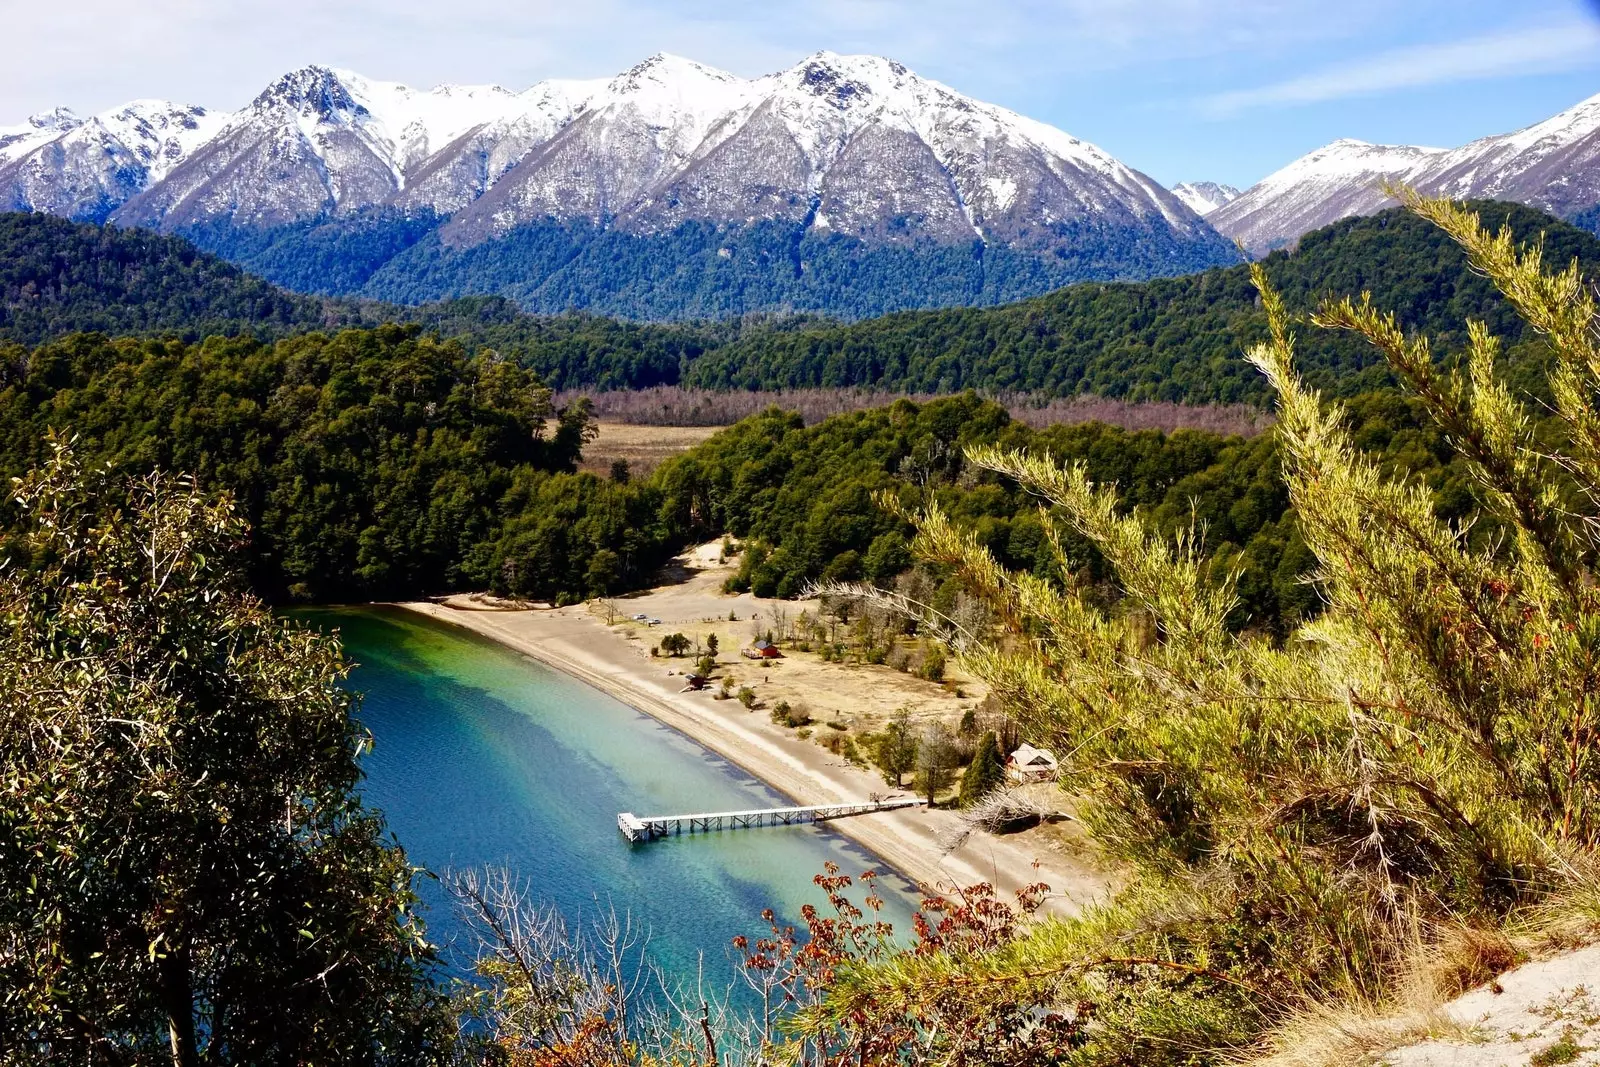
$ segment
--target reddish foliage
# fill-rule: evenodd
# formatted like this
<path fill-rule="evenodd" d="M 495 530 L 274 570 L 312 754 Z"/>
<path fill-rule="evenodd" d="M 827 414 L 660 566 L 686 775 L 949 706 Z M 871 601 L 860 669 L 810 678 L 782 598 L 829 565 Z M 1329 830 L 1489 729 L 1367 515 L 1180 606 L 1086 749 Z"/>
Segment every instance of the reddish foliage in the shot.
<path fill-rule="evenodd" d="M 779 926 L 770 909 L 762 913 L 769 932 L 755 940 L 736 938 L 733 945 L 745 956 L 745 967 L 764 988 L 776 991 L 791 1012 L 819 1003 L 834 987 L 841 974 L 859 967 L 892 962 L 895 957 L 927 958 L 941 955 L 964 959 L 995 952 L 1010 943 L 1050 890 L 1042 882 L 1022 889 L 1014 906 L 999 899 L 992 885 L 980 884 L 960 891 L 952 898 L 925 898 L 913 920 L 913 938 L 907 946 L 894 943 L 892 926 L 878 917 L 883 903 L 872 870 L 853 880 L 831 864 L 814 880 L 827 894 L 831 913 L 809 905 L 802 909 L 805 933 Z M 841 1023 L 820 1034 L 812 1027 L 800 1059 L 822 1067 L 837 1064 L 964 1062 L 980 1050 L 985 1064 L 1045 1064 L 1079 1045 L 1093 1006 L 1082 1003 L 1040 1010 L 1037 992 L 977 983 L 951 982 L 931 987 L 899 1002 L 855 1005 Z M 867 891 L 859 907 L 846 894 L 857 882 Z"/>

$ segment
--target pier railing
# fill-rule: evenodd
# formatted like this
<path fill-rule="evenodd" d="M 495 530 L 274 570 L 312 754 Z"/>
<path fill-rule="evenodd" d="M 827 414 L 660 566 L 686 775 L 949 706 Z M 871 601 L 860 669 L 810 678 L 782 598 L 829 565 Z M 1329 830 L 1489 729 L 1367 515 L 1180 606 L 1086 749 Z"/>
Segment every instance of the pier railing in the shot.
<path fill-rule="evenodd" d="M 618 815 L 618 829 L 631 842 L 647 841 L 674 834 L 711 832 L 721 830 L 818 822 L 870 813 L 918 806 L 924 802 L 917 798 L 898 798 L 857 803 L 788 807 L 741 811 L 640 817 L 628 811 Z"/>

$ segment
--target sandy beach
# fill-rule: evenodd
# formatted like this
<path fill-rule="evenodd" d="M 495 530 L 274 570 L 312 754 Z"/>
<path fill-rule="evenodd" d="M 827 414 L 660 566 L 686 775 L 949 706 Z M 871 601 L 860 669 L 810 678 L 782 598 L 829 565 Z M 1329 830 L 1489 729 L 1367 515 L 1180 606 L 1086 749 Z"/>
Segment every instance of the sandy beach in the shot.
<path fill-rule="evenodd" d="M 462 596 L 434 602 L 406 603 L 404 607 L 484 635 L 572 675 L 676 729 L 803 805 L 866 800 L 875 795 L 911 795 L 887 786 L 881 777 L 770 721 L 764 710 L 748 711 L 736 700 L 714 700 L 711 691 L 682 693 L 684 662 L 651 658 L 648 641 L 630 624 L 610 625 L 586 606 L 508 610 Z M 959 887 L 987 881 L 1008 898 L 1024 885 L 1043 881 L 1053 888 L 1046 912 L 1069 913 L 1104 892 L 1107 879 L 1062 844 L 1061 835 L 1038 832 L 1001 836 L 978 832 L 948 855 L 939 845 L 939 836 L 959 822 L 954 812 L 916 808 L 843 819 L 829 824 L 929 891 L 946 894 Z M 706 565 L 687 580 L 620 601 L 629 614 L 644 612 L 663 624 L 644 633 L 645 638 L 727 618 L 730 612 L 745 618 L 778 604 L 721 593 L 719 569 Z M 913 684 L 890 668 L 807 664 L 798 656 L 779 665 L 751 665 L 751 682 L 772 691 L 827 693 L 827 680 L 817 668 L 849 673 L 853 686 L 870 689 L 875 700 L 895 699 L 894 687 Z M 747 667 L 726 647 L 722 659 L 733 672 Z"/>

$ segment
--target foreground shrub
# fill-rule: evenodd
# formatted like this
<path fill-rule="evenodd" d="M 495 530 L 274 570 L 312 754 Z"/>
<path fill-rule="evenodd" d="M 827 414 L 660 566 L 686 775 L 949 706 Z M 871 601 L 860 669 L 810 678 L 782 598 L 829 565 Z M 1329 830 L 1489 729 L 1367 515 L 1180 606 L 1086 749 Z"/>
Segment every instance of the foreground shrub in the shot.
<path fill-rule="evenodd" d="M 347 670 L 336 640 L 276 616 L 247 593 L 230 565 L 244 532 L 231 510 L 182 481 L 152 476 L 129 484 L 83 475 L 60 445 L 53 463 L 15 487 L 16 530 L 0 543 L 0 886 L 0 1063 L 312 1063 L 415 1064 L 440 1059 L 455 1041 L 455 1026 L 430 979 L 434 958 L 412 913 L 414 870 L 355 792 L 366 734 L 351 716 L 356 699 L 339 685 Z"/>
<path fill-rule="evenodd" d="M 1083 1019 L 1065 1063 L 1213 1064 L 1256 1046 L 1265 1031 L 1298 1010 L 1337 1000 L 1382 1002 L 1408 946 L 1449 926 L 1489 927 L 1568 884 L 1600 833 L 1596 721 L 1600 668 L 1600 602 L 1593 571 L 1600 526 L 1600 353 L 1595 302 L 1575 270 L 1544 272 L 1538 248 L 1521 249 L 1455 205 L 1411 197 L 1412 208 L 1447 231 L 1547 342 L 1560 442 L 1535 442 L 1530 417 L 1497 372 L 1498 343 L 1476 322 L 1460 360 L 1444 362 L 1366 301 L 1327 301 L 1316 323 L 1359 333 L 1380 350 L 1469 464 L 1491 517 L 1510 533 L 1482 550 L 1437 515 L 1423 486 L 1386 479 L 1353 445 L 1341 416 L 1298 378 L 1288 316 L 1260 267 L 1255 272 L 1271 333 L 1249 356 L 1276 390 L 1284 477 L 1314 567 L 1306 577 L 1326 606 L 1322 616 L 1282 642 L 1231 633 L 1224 623 L 1237 602 L 1231 580 L 1201 559 L 1196 537 L 1162 538 L 1079 466 L 992 448 L 969 449 L 969 461 L 1035 492 L 1053 545 L 1068 533 L 1092 540 L 1117 575 L 1121 600 L 1112 604 L 1001 566 L 982 542 L 935 507 L 915 516 L 917 555 L 955 569 L 992 607 L 1003 633 L 946 629 L 958 657 L 1020 720 L 1027 737 L 1068 755 L 1061 773 L 1099 847 L 1130 874 L 1124 892 L 1074 920 L 1045 923 L 980 954 L 935 952 L 847 969 L 809 1019 L 812 1034 L 835 1028 L 865 1048 L 907 1020 L 948 1036 L 938 1055 L 955 1062 L 975 1053 L 973 1036 L 1027 1006 Z M 893 598 L 861 587 L 860 598 Z"/>

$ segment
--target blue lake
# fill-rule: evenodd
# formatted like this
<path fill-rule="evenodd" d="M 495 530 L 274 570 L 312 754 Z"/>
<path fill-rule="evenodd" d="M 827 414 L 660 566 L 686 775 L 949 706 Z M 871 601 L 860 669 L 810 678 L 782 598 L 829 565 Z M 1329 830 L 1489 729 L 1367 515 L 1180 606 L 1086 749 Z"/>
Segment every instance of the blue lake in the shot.
<path fill-rule="evenodd" d="M 630 845 L 616 829 L 617 813 L 661 814 L 777 806 L 793 802 L 677 732 L 575 679 L 477 635 L 397 609 L 363 608 L 300 612 L 300 618 L 340 631 L 349 658 L 357 664 L 349 685 L 365 694 L 358 716 L 375 737 L 363 790 L 366 802 L 381 809 L 412 861 L 437 873 L 456 868 L 502 865 L 530 879 L 539 898 L 557 905 L 572 923 L 612 906 L 649 926 L 651 956 L 670 974 L 689 974 L 702 957 L 709 975 L 725 972 L 733 936 L 764 932 L 760 912 L 769 907 L 797 926 L 801 904 L 825 902 L 812 880 L 830 860 L 848 874 L 883 868 L 882 862 L 836 833 L 814 826 L 740 830 Z M 423 879 L 419 886 L 430 936 L 458 966 L 473 953 L 438 881 Z M 905 932 L 917 898 L 911 883 L 887 873 L 880 883 L 886 900 L 883 917 Z"/>

